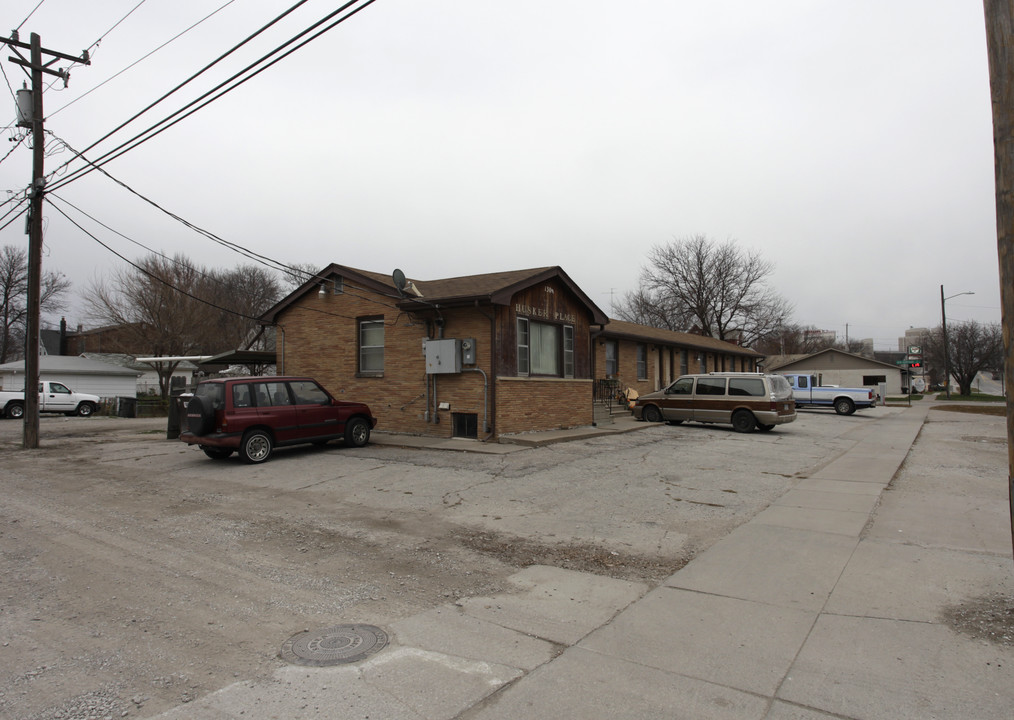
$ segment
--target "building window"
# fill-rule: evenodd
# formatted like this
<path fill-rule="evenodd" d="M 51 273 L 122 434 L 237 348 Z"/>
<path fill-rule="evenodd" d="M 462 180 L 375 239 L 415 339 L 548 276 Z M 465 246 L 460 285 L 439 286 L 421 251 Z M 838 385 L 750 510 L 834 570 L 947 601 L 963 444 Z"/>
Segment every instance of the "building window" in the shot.
<path fill-rule="evenodd" d="M 688 350 L 683 349 L 680 353 L 680 366 L 679 375 L 685 375 L 689 373 L 689 354 Z"/>
<path fill-rule="evenodd" d="M 563 376 L 574 377 L 574 332 L 572 326 L 562 326 L 532 321 L 526 318 L 517 318 L 517 337 L 518 375 L 532 375 L 561 376 L 561 364 L 563 368 Z"/>
<path fill-rule="evenodd" d="M 638 380 L 647 380 L 647 346 L 643 344 L 638 344 L 636 348 L 636 371 Z"/>
<path fill-rule="evenodd" d="M 525 318 L 517 318 L 517 353 L 518 375 L 528 375 L 530 370 L 529 355 L 529 321 Z"/>
<path fill-rule="evenodd" d="M 574 347 L 574 327 L 569 325 L 563 327 L 563 353 L 564 377 L 569 378 L 573 378 L 575 374 Z"/>
<path fill-rule="evenodd" d="M 699 361 L 699 373 L 707 373 L 707 369 L 706 354 L 704 353 L 699 353 L 698 359 Z"/>
<path fill-rule="evenodd" d="M 382 318 L 371 318 L 358 320 L 359 330 L 358 334 L 359 346 L 359 374 L 378 376 L 383 374 L 384 366 L 384 324 Z"/>
<path fill-rule="evenodd" d="M 887 379 L 886 375 L 864 375 L 862 384 L 865 386 L 875 386 L 881 383 L 886 383 Z"/>
<path fill-rule="evenodd" d="M 534 322 L 530 322 L 530 373 L 538 375 L 560 375 L 560 360 L 561 334 L 559 326 Z"/>
<path fill-rule="evenodd" d="M 605 369 L 607 377 L 612 378 L 618 376 L 618 342 L 613 340 L 607 340 L 605 344 L 606 361 L 606 365 Z"/>

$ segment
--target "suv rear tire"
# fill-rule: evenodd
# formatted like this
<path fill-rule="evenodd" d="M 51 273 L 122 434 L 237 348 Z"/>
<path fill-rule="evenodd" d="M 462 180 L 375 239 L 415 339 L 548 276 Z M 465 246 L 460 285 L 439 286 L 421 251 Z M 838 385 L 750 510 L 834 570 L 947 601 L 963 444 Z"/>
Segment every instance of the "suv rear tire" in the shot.
<path fill-rule="evenodd" d="M 253 464 L 265 462 L 269 459 L 273 451 L 273 441 L 271 435 L 265 430 L 256 429 L 249 431 L 243 436 L 240 447 L 240 454 L 244 462 Z"/>

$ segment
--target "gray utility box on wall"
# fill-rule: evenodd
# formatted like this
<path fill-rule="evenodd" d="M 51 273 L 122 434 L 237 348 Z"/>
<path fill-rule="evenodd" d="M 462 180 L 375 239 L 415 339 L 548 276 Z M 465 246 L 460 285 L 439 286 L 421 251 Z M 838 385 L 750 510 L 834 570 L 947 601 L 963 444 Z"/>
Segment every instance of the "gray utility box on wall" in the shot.
<path fill-rule="evenodd" d="M 475 339 L 470 337 L 465 339 L 441 339 L 425 340 L 424 347 L 427 374 L 447 374 L 460 373 L 463 365 L 476 365 Z"/>
<path fill-rule="evenodd" d="M 452 374 L 461 372 L 461 358 L 457 339 L 440 339 L 438 340 L 428 340 L 424 343 L 426 363 L 426 374 Z"/>

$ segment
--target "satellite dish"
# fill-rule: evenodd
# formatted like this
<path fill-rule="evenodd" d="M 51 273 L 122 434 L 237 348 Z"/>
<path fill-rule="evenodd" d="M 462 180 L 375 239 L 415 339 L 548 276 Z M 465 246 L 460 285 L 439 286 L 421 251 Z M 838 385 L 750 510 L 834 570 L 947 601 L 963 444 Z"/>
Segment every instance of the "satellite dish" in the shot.
<path fill-rule="evenodd" d="M 392 276 L 393 281 L 400 295 L 403 294 L 404 289 L 406 286 L 406 278 L 404 273 L 399 269 L 395 269 Z"/>

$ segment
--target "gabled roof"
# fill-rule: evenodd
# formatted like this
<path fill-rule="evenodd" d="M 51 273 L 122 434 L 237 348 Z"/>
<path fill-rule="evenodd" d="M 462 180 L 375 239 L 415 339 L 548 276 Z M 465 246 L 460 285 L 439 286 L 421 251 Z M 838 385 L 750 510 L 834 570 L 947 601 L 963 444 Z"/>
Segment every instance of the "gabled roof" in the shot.
<path fill-rule="evenodd" d="M 895 370 L 900 370 L 898 366 L 860 355 L 833 348 L 826 349 L 806 355 L 771 356 L 764 364 L 764 370 L 768 372 L 805 362 L 809 364 L 819 363 L 823 356 L 834 354 L 854 358 L 873 366 L 881 366 Z"/>
<path fill-rule="evenodd" d="M 51 374 L 62 373 L 81 375 L 100 375 L 136 377 L 142 373 L 109 363 L 77 356 L 42 355 L 39 359 L 39 371 Z M 21 360 L 0 365 L 0 372 L 23 374 L 25 370 L 24 360 Z"/>
<path fill-rule="evenodd" d="M 610 319 L 600 336 L 682 346 L 706 351 L 760 358 L 766 357 L 755 350 L 721 340 L 716 338 L 646 326 L 621 320 Z"/>
<path fill-rule="evenodd" d="M 587 307 L 592 316 L 592 324 L 605 324 L 609 319 L 560 267 L 556 266 L 431 280 L 407 279 L 418 293 L 408 292 L 400 294 L 391 276 L 336 264 L 332 264 L 305 283 L 261 316 L 262 322 L 273 323 L 279 314 L 308 292 L 314 292 L 321 283 L 341 276 L 346 287 L 360 285 L 364 288 L 390 296 L 401 309 L 416 310 L 437 305 L 444 307 L 471 305 L 476 301 L 502 305 L 508 304 L 515 293 L 538 283 L 551 279 L 559 279 Z"/>

